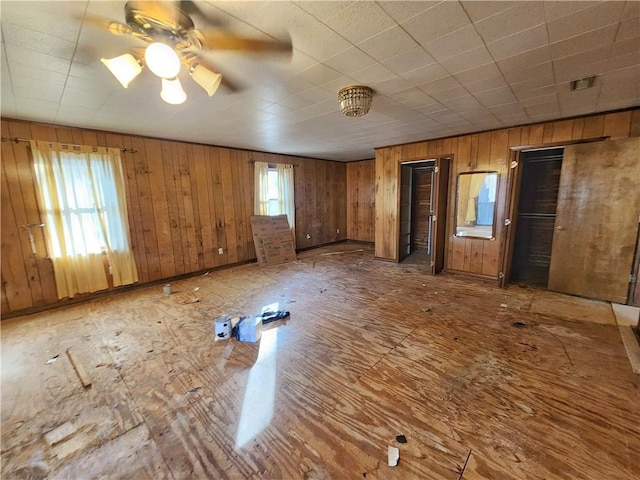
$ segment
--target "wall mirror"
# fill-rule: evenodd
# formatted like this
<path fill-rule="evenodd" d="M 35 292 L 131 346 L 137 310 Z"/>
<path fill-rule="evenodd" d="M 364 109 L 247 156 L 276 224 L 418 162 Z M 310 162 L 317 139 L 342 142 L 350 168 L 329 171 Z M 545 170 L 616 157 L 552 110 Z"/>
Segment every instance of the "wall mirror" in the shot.
<path fill-rule="evenodd" d="M 465 172 L 458 175 L 456 196 L 456 236 L 489 239 L 493 239 L 495 235 L 495 206 L 498 178 L 498 172 Z"/>

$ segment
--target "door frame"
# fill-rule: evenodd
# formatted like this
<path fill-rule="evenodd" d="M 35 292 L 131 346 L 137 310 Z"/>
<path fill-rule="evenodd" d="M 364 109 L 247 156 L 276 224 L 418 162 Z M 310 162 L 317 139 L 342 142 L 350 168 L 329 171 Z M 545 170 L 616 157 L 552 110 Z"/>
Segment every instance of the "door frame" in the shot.
<path fill-rule="evenodd" d="M 402 170 L 404 165 L 410 167 L 411 177 L 413 179 L 413 167 L 422 167 L 433 166 L 433 170 L 430 212 L 431 250 L 429 267 L 432 274 L 436 274 L 444 270 L 445 263 L 447 216 L 451 156 L 438 157 L 399 162 L 399 207 L 402 208 Z M 400 241 L 401 233 L 401 211 L 398 211 L 398 242 L 397 263 L 401 262 L 403 258 L 401 250 L 402 246 Z M 412 216 L 413 203 L 411 202 L 409 215 Z"/>

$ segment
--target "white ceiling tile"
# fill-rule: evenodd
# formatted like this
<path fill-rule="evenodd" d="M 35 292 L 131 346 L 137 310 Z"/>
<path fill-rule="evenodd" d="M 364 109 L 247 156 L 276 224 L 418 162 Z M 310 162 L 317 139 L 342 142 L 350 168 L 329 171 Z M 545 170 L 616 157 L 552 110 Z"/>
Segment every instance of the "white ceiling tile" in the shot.
<path fill-rule="evenodd" d="M 378 3 L 387 14 L 397 22 L 401 23 L 430 8 L 438 4 L 442 0 L 434 1 L 419 0 L 421 1 L 379 1 Z"/>
<path fill-rule="evenodd" d="M 441 37 L 470 24 L 471 22 L 459 3 L 454 1 L 444 1 L 429 9 L 401 23 L 408 33 L 422 45 Z"/>
<path fill-rule="evenodd" d="M 438 92 L 447 91 L 456 88 L 461 87 L 461 85 L 455 77 L 451 76 L 447 76 L 431 81 L 419 85 L 419 88 L 423 91 L 429 94 L 433 94 Z"/>
<path fill-rule="evenodd" d="M 618 32 L 616 36 L 616 42 L 633 39 L 638 43 L 638 37 L 640 37 L 640 17 L 629 18 L 625 17 L 626 19 L 619 24 L 619 28 Z M 634 2 L 639 5 L 640 5 L 640 2 Z"/>
<path fill-rule="evenodd" d="M 548 38 L 546 25 L 541 25 L 530 29 L 522 31 L 497 41 L 487 44 L 487 47 L 495 60 L 500 60 L 548 45 Z"/>
<path fill-rule="evenodd" d="M 552 43 L 565 39 L 620 22 L 624 11 L 624 2 L 604 2 L 602 3 L 581 11 L 572 16 L 553 21 L 548 24 L 549 38 Z"/>
<path fill-rule="evenodd" d="M 312 15 L 319 20 L 323 22 L 335 16 L 352 5 L 351 1 L 306 1 L 299 1 L 293 2 L 298 6 Z"/>
<path fill-rule="evenodd" d="M 446 106 L 453 100 L 470 97 L 469 92 L 461 86 L 446 90 L 438 90 L 430 92 L 429 93 L 434 99 Z M 423 87 L 420 88 L 426 91 Z"/>
<path fill-rule="evenodd" d="M 484 45 L 484 43 L 481 38 L 476 32 L 473 26 L 469 25 L 450 33 L 424 45 L 425 50 L 431 55 L 438 60 L 442 60 L 457 55 Z"/>
<path fill-rule="evenodd" d="M 38 32 L 47 32 L 48 35 L 69 41 L 74 42 L 77 38 L 81 25 L 81 21 L 75 18 L 83 18 L 88 2 L 84 1 L 71 1 L 39 2 L 37 10 L 33 9 L 25 8 L 23 1 L 2 1 L 2 13 L 3 17 L 12 19 L 12 21 L 28 26 L 30 30 Z M 61 12 L 75 19 L 68 22 L 59 22 Z M 5 22 L 2 22 L 3 31 L 5 27 Z"/>
<path fill-rule="evenodd" d="M 18 47 L 26 50 L 30 50 L 71 61 L 77 45 L 72 41 L 62 39 L 46 33 L 29 29 L 3 21 L 2 26 L 3 37 L 7 46 Z"/>
<path fill-rule="evenodd" d="M 326 24 L 332 29 L 353 43 L 358 43 L 376 35 L 380 32 L 394 26 L 395 22 L 376 2 L 354 2 L 347 8 L 341 11 L 336 15 L 326 20 Z"/>
<path fill-rule="evenodd" d="M 464 9 L 472 20 L 474 22 L 478 22 L 488 17 L 492 16 L 513 6 L 513 2 L 509 1 L 477 0 L 472 0 L 470 1 L 462 1 L 461 3 Z"/>
<path fill-rule="evenodd" d="M 439 62 L 449 73 L 454 74 L 467 70 L 489 64 L 493 64 L 493 58 L 485 46 L 479 46 L 479 47 L 468 50 L 460 54 L 450 57 L 444 59 Z"/>
<path fill-rule="evenodd" d="M 403 74 L 400 76 L 415 86 L 424 84 L 438 80 L 450 76 L 444 68 L 438 64 L 434 63 Z"/>
<path fill-rule="evenodd" d="M 550 47 L 546 46 L 528 51 L 521 54 L 510 57 L 497 61 L 498 66 L 503 73 L 518 70 L 549 62 L 551 59 Z"/>
<path fill-rule="evenodd" d="M 616 56 L 611 56 L 607 65 L 607 71 L 614 71 L 616 70 L 640 65 L 640 55 L 636 53 L 629 54 Z"/>
<path fill-rule="evenodd" d="M 490 64 L 483 65 L 459 72 L 454 75 L 462 85 L 500 76 L 502 76 L 502 74 L 498 67 L 493 63 L 488 63 Z"/>
<path fill-rule="evenodd" d="M 434 103 L 417 108 L 416 110 L 426 115 L 432 116 L 436 119 L 439 115 L 449 111 L 444 105 L 439 102 L 435 101 Z"/>
<path fill-rule="evenodd" d="M 68 74 L 71 63 L 70 59 L 64 59 L 43 53 L 8 44 L 6 45 L 7 59 L 11 64 L 19 64 L 36 65 L 45 70 L 64 74 Z"/>
<path fill-rule="evenodd" d="M 516 100 L 510 88 L 506 86 L 502 86 L 491 90 L 487 90 L 473 95 L 483 106 L 488 107 L 495 105 L 510 104 L 516 102 Z"/>
<path fill-rule="evenodd" d="M 375 64 L 371 66 L 353 73 L 351 76 L 362 84 L 371 86 L 392 79 L 397 78 L 396 74 L 381 64 Z"/>
<path fill-rule="evenodd" d="M 608 59 L 596 53 L 590 52 L 583 53 L 553 61 L 553 65 L 555 74 L 555 81 L 559 83 L 567 82 L 578 79 L 600 74 L 606 71 L 607 67 Z"/>
<path fill-rule="evenodd" d="M 497 76 L 484 79 L 477 81 L 478 82 L 464 83 L 463 85 L 470 93 L 474 95 L 496 89 L 506 87 L 508 86 L 503 76 L 498 74 Z"/>
<path fill-rule="evenodd" d="M 523 107 L 517 101 L 510 103 L 504 104 L 488 107 L 489 110 L 495 115 L 499 117 L 505 116 L 518 115 L 524 115 L 525 113 Z"/>
<path fill-rule="evenodd" d="M 618 25 L 610 25 L 610 26 L 591 31 L 585 34 L 579 35 L 551 44 L 551 55 L 554 60 L 570 56 L 587 51 L 597 49 L 602 52 L 603 56 L 607 56 L 608 49 L 606 47 L 612 44 L 617 30 Z"/>
<path fill-rule="evenodd" d="M 16 97 L 31 98 L 37 100 L 43 100 L 51 102 L 59 102 L 62 96 L 64 86 L 46 83 L 44 78 L 39 80 L 29 78 L 13 77 L 12 81 L 14 93 Z"/>
<path fill-rule="evenodd" d="M 398 93 L 395 97 L 397 101 L 411 108 L 418 108 L 435 103 L 435 100 L 423 91 L 415 87 Z"/>
<path fill-rule="evenodd" d="M 512 70 L 504 72 L 504 76 L 507 81 L 512 84 L 520 82 L 531 81 L 531 80 L 543 77 L 551 79 L 553 82 L 554 78 L 553 62 L 549 61 L 542 64 L 534 65 L 530 67 L 519 70 Z"/>
<path fill-rule="evenodd" d="M 393 56 L 394 57 L 399 52 L 403 52 L 419 46 L 400 26 L 394 26 L 358 44 L 358 47 L 380 62 Z"/>
<path fill-rule="evenodd" d="M 375 91 L 381 94 L 386 95 L 392 95 L 399 92 L 409 89 L 412 85 L 411 83 L 400 77 L 396 77 L 379 83 L 375 85 Z"/>
<path fill-rule="evenodd" d="M 431 56 L 420 46 L 416 46 L 383 61 L 381 63 L 394 72 L 400 75 L 435 63 L 435 59 Z"/>
<path fill-rule="evenodd" d="M 348 75 L 355 71 L 357 71 L 370 66 L 376 63 L 374 59 L 357 47 L 351 47 L 346 50 L 324 60 L 323 63 L 344 74 Z"/>
<path fill-rule="evenodd" d="M 547 21 L 550 22 L 567 16 L 576 14 L 576 13 L 594 6 L 601 4 L 601 1 L 578 1 L 556 0 L 557 1 L 549 0 L 545 0 L 544 3 L 545 12 Z"/>
<path fill-rule="evenodd" d="M 307 82 L 312 85 L 317 86 L 321 85 L 336 79 L 342 76 L 342 73 L 329 66 L 322 64 L 317 64 L 299 73 L 295 77 Z"/>
<path fill-rule="evenodd" d="M 544 95 L 539 95 L 534 97 L 523 99 L 519 99 L 520 104 L 524 107 L 528 114 L 531 114 L 532 110 L 529 109 L 532 107 L 542 105 L 549 105 L 553 103 L 557 103 L 558 91 L 553 91 L 549 93 Z"/>
<path fill-rule="evenodd" d="M 475 23 L 474 25 L 481 37 L 488 43 L 516 34 L 524 30 L 528 30 L 537 26 L 544 25 L 545 21 L 545 17 L 543 3 L 539 1 L 527 1 L 525 2 L 513 2 L 512 7 L 497 14 Z"/>
<path fill-rule="evenodd" d="M 535 77 L 522 82 L 515 83 L 510 85 L 511 89 L 520 100 L 524 99 L 528 99 L 548 94 L 557 90 L 557 86 L 553 79 L 552 75 L 551 77 Z"/>

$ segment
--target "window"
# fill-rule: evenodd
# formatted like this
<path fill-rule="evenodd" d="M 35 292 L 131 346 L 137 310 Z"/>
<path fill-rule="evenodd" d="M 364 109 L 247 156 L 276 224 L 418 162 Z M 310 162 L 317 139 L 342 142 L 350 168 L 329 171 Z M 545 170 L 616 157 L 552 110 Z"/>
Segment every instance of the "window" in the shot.
<path fill-rule="evenodd" d="M 53 263 L 59 298 L 72 297 L 75 293 L 92 292 L 108 288 L 109 284 L 104 265 L 105 254 L 114 286 L 134 283 L 138 278 L 130 247 L 124 181 L 119 150 L 84 146 L 73 146 L 44 142 L 31 142 L 35 175 L 38 187 L 38 198 L 44 219 L 48 253 Z"/>
<path fill-rule="evenodd" d="M 277 215 L 286 214 L 295 244 L 295 209 L 293 165 L 279 164 L 272 166 L 265 162 L 255 162 L 255 202 L 254 211 L 256 215 Z"/>
<path fill-rule="evenodd" d="M 284 213 L 280 211 L 278 191 L 278 171 L 274 168 L 269 168 L 267 174 L 267 201 L 268 203 L 267 214 L 272 216 L 275 215 L 279 215 Z"/>

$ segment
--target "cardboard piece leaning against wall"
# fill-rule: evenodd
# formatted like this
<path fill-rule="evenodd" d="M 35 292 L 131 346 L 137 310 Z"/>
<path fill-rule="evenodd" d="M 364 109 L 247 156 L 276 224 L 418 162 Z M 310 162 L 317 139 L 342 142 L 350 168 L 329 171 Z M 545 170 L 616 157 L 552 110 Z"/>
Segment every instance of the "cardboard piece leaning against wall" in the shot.
<path fill-rule="evenodd" d="M 290 227 L 286 215 L 280 215 L 276 216 L 251 216 L 251 223 L 253 238 L 257 258 L 258 266 L 264 266 L 275 265 L 297 260 L 295 249 Z"/>

